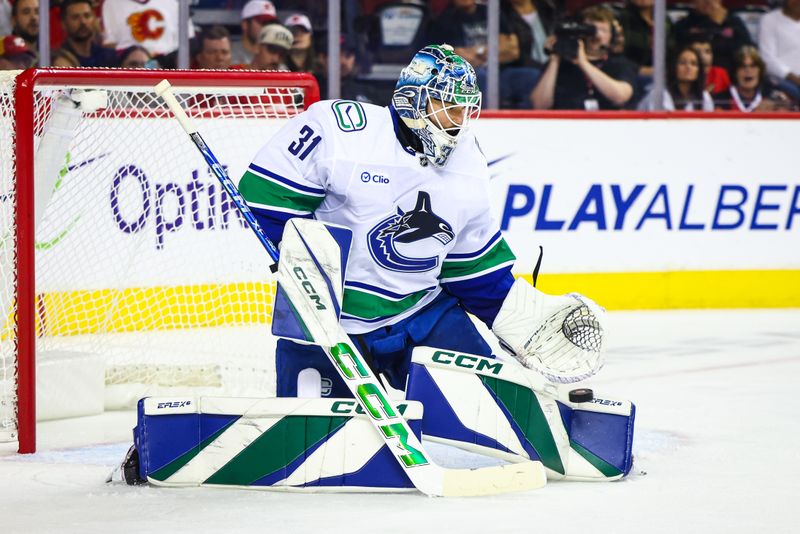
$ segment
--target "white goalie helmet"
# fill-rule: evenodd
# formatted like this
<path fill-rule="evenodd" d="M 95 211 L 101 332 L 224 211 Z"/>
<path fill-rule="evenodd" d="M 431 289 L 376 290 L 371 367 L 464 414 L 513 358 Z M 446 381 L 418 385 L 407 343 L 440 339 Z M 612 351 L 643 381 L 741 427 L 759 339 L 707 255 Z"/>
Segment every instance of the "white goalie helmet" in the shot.
<path fill-rule="evenodd" d="M 458 143 L 459 135 L 469 127 L 470 122 L 480 116 L 481 94 L 473 67 L 448 45 L 429 45 L 418 52 L 407 67 L 402 70 L 393 95 L 393 106 L 401 119 L 422 142 L 425 155 L 429 161 L 438 167 L 444 166 Z"/>

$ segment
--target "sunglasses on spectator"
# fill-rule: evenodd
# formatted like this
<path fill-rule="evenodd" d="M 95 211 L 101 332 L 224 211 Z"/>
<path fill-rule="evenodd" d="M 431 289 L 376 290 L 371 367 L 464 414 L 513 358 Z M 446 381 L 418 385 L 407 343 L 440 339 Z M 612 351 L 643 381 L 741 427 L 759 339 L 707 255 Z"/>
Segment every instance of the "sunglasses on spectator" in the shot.
<path fill-rule="evenodd" d="M 275 17 L 269 16 L 255 16 L 257 17 L 253 17 L 253 19 L 263 25 L 264 25 L 278 21 Z"/>

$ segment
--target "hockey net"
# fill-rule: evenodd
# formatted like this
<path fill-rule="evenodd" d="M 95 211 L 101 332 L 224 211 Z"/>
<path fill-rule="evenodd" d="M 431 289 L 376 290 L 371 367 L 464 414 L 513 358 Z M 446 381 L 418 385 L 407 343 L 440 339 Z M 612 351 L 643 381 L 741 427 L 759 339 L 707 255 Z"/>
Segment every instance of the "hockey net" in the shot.
<path fill-rule="evenodd" d="M 100 410 L 133 406 L 141 396 L 166 393 L 210 393 L 240 396 L 274 394 L 273 345 L 268 327 L 273 290 L 268 268 L 269 259 L 197 151 L 152 89 L 162 78 L 170 79 L 177 97 L 236 183 L 257 150 L 283 123 L 319 98 L 316 83 L 309 75 L 260 72 L 71 70 L 0 72 L 0 214 L 3 226 L 0 247 L 0 303 L 3 313 L 0 334 L 0 441 L 19 440 L 21 453 L 33 451 L 37 396 L 40 418 L 66 416 L 79 397 L 102 382 Z"/>

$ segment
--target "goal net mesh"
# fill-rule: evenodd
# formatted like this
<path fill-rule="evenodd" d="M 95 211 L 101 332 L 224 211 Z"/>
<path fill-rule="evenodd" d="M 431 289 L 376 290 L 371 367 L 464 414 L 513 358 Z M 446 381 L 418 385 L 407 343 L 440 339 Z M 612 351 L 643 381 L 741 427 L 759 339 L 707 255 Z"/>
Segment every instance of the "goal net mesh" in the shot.
<path fill-rule="evenodd" d="M 0 214 L 2 221 L 0 260 L 2 323 L 0 334 L 0 438 L 14 439 L 19 405 L 16 395 L 17 364 L 16 277 L 16 241 L 17 143 L 34 142 L 36 365 L 41 365 L 50 359 L 101 358 L 105 371 L 105 408 L 131 407 L 142 395 L 165 394 L 274 395 L 273 349 L 268 327 L 273 293 L 268 257 L 183 130 L 148 84 L 106 88 L 101 78 L 95 86 L 37 85 L 33 110 L 20 109 L 14 102 L 15 73 L 0 73 Z M 289 87 L 214 87 L 212 80 L 197 87 L 174 86 L 177 97 L 236 184 L 258 149 L 287 119 L 303 110 L 303 91 Z M 14 123 L 33 114 L 34 140 L 14 139 Z"/>

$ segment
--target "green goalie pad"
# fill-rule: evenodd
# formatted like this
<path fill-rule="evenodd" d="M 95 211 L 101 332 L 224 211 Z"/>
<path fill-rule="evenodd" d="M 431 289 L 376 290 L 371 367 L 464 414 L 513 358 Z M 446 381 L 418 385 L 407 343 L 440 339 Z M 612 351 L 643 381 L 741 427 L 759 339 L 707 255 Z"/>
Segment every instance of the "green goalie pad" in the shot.
<path fill-rule="evenodd" d="M 545 381 L 542 376 L 513 362 L 508 362 L 427 347 L 414 348 L 406 394 L 407 399 L 424 403 L 423 433 L 428 440 L 441 442 L 467 450 L 507 460 L 521 457 L 543 461 L 549 480 L 611 481 L 627 476 L 632 466 L 632 447 L 635 407 L 630 401 L 596 397 L 584 402 L 570 402 L 568 390 Z"/>
<path fill-rule="evenodd" d="M 134 431 L 135 445 L 139 453 L 139 475 L 150 484 L 169 487 L 208 486 L 315 492 L 324 491 L 357 491 L 380 492 L 413 491 L 414 487 L 355 399 L 338 399 L 178 397 L 143 398 L 138 404 L 138 423 Z M 415 434 L 420 437 L 422 405 L 416 401 L 397 405 Z"/>

